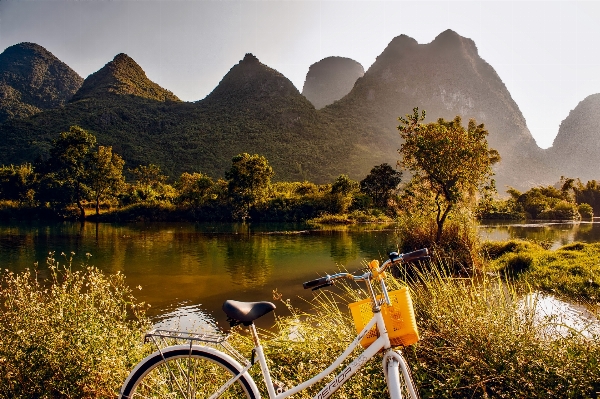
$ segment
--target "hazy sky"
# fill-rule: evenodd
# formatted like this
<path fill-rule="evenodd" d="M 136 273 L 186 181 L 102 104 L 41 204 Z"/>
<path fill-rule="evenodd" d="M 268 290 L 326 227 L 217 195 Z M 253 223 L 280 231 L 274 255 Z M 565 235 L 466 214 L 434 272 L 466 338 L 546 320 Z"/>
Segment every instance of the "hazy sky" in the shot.
<path fill-rule="evenodd" d="M 329 56 L 345 56 L 360 62 L 366 71 L 394 37 L 404 33 L 422 43 L 429 43 L 440 33 L 449 28 L 475 41 L 481 57 L 495 69 L 525 116 L 529 129 L 540 146 L 545 148 L 551 145 L 561 122 L 578 103 L 590 94 L 600 93 L 600 2 L 550 1 L 447 1 L 427 2 L 389 1 L 258 1 L 156 0 L 152 1 L 48 0 L 0 0 L 0 50 L 24 41 L 40 44 L 84 77 L 98 70 L 118 53 L 126 53 L 139 63 L 149 78 L 187 102 L 202 99 L 217 85 L 223 76 L 249 52 L 257 56 L 261 62 L 281 72 L 301 91 L 309 65 Z"/>

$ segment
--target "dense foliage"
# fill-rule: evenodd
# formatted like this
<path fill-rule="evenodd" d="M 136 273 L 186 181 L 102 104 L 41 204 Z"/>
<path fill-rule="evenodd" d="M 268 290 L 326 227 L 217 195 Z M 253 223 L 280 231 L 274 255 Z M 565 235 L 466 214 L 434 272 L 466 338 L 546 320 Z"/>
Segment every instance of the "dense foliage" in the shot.
<path fill-rule="evenodd" d="M 140 165 L 124 172 L 124 161 L 111 147 L 97 146 L 95 136 L 80 127 L 72 126 L 67 132 L 63 132 L 52 144 L 48 159 L 31 164 L 0 167 L 0 200 L 4 202 L 4 217 L 21 218 L 25 216 L 33 218 L 44 217 L 49 214 L 63 218 L 76 217 L 83 220 L 87 217 L 108 221 L 147 220 L 208 220 L 301 221 L 328 215 L 351 213 L 350 221 L 379 220 L 382 214 L 394 215 L 399 175 L 388 164 L 377 165 L 365 179 L 359 192 L 359 183 L 342 174 L 330 184 L 320 185 L 308 182 L 270 182 L 275 173 L 268 160 L 261 155 L 239 154 L 233 157 L 224 179 L 214 179 L 206 174 L 183 172 L 177 180 L 170 179 L 157 164 Z M 18 211 L 26 208 L 36 208 L 36 213 Z M 87 215 L 91 206 L 95 209 L 95 215 Z M 126 182 L 125 175 L 129 177 L 130 182 Z"/>

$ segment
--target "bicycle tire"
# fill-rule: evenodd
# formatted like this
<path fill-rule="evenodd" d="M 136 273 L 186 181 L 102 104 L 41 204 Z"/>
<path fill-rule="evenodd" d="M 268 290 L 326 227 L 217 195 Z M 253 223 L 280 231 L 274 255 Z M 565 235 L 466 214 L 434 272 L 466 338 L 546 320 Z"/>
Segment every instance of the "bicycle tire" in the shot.
<path fill-rule="evenodd" d="M 208 398 L 229 380 L 239 373 L 242 369 L 241 365 L 226 354 L 214 349 L 199 346 L 177 345 L 153 353 L 140 362 L 132 372 L 122 386 L 119 398 L 126 399 L 164 398 L 175 399 L 203 399 Z M 245 398 L 252 399 L 260 399 L 255 383 L 248 374 L 246 372 L 224 392 L 218 398 L 229 399 Z"/>

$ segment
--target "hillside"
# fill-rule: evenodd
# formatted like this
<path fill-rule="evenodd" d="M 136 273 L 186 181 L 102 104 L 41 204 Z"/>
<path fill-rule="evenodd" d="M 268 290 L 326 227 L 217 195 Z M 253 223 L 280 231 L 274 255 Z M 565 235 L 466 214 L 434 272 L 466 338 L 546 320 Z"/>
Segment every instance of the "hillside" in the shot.
<path fill-rule="evenodd" d="M 99 71 L 88 77 L 72 101 L 64 107 L 40 113 L 30 118 L 10 121 L 0 127 L 0 135 L 6 139 L 1 144 L 0 163 L 19 163 L 47 156 L 52 140 L 72 125 L 79 125 L 96 135 L 100 145 L 109 145 L 126 160 L 126 167 L 132 168 L 140 164 L 157 163 L 169 176 L 178 177 L 183 171 L 198 171 L 220 178 L 231 164 L 231 158 L 241 152 L 259 153 L 267 157 L 274 168 L 278 179 L 330 181 L 336 178 L 342 155 L 338 150 L 344 143 L 332 133 L 324 134 L 315 109 L 283 75 L 263 64 L 250 53 L 243 60 L 232 68 L 210 95 L 195 104 L 168 100 L 167 91 L 147 80 L 138 65 L 124 54 L 118 56 Z"/>
<path fill-rule="evenodd" d="M 318 110 L 342 98 L 350 92 L 358 78 L 362 77 L 365 72 L 363 66 L 359 63 L 351 59 L 342 57 L 328 57 L 320 61 L 311 65 L 307 74 L 303 88 L 302 93 Z"/>
<path fill-rule="evenodd" d="M 460 114 L 465 122 L 474 117 L 478 123 L 484 123 L 490 134 L 488 138 L 491 147 L 499 151 L 503 160 L 496 169 L 499 190 L 503 192 L 504 186 L 526 187 L 548 181 L 548 177 L 543 174 L 543 151 L 537 146 L 526 125 L 525 119 L 500 78 L 491 66 L 479 57 L 476 46 L 472 40 L 462 37 L 450 29 L 438 35 L 430 44 L 418 44 L 413 38 L 403 35 L 394 38 L 364 76 L 357 81 L 352 91 L 344 98 L 323 110 L 334 118 L 366 121 L 362 135 L 365 142 L 372 142 L 376 148 L 388 148 L 386 156 L 389 161 L 397 158 L 396 151 L 400 145 L 397 138 L 397 118 L 411 112 L 414 106 L 427 111 L 428 121 L 434 121 L 441 117 L 448 119 Z M 536 174 L 527 172 L 536 169 Z"/>
<path fill-rule="evenodd" d="M 562 122 L 552 147 L 548 149 L 548 163 L 556 166 L 561 175 L 569 177 L 579 177 L 585 182 L 589 180 L 600 180 L 600 165 L 597 161 L 600 154 L 600 94 L 595 94 L 587 97 L 576 106 Z"/>
<path fill-rule="evenodd" d="M 25 118 L 41 111 L 63 106 L 74 94 L 83 82 L 82 78 L 69 67 L 41 46 L 31 43 L 20 43 L 7 48 L 0 56 L 0 124 L 11 118 Z"/>

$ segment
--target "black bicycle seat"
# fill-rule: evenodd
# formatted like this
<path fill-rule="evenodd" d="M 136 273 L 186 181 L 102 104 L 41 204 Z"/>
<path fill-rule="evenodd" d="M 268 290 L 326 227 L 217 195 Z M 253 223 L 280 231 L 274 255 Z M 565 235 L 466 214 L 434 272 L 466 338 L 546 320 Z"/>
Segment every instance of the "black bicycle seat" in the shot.
<path fill-rule="evenodd" d="M 232 300 L 226 300 L 223 304 L 222 309 L 229 318 L 242 323 L 245 325 L 249 325 L 253 323 L 253 321 L 273 311 L 276 307 L 273 303 L 265 301 L 255 302 L 243 302 Z"/>

